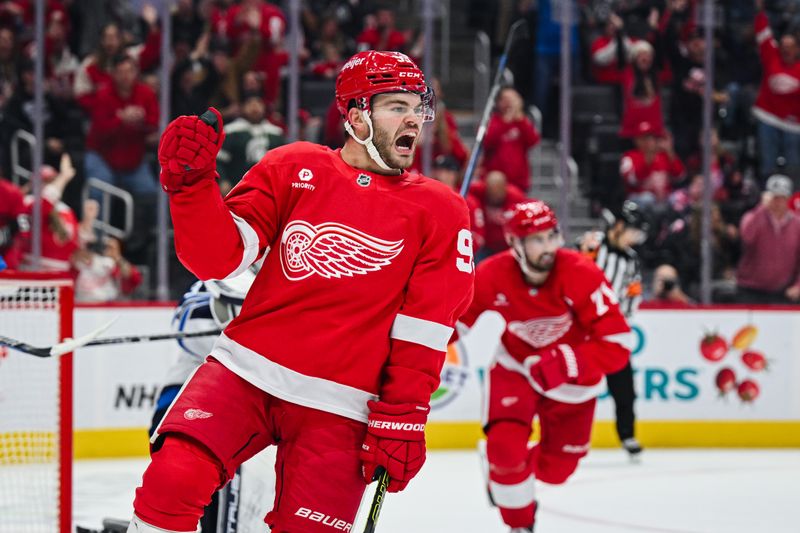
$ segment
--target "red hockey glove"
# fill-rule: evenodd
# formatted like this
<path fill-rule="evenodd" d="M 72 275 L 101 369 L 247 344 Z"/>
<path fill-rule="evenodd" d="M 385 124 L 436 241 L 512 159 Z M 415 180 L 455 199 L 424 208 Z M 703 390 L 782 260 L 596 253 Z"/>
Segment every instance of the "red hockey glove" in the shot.
<path fill-rule="evenodd" d="M 370 412 L 367 432 L 360 456 L 363 462 L 363 475 L 367 484 L 372 481 L 377 467 L 382 466 L 386 469 L 390 479 L 387 491 L 398 492 L 404 489 L 408 483 L 420 470 L 426 460 L 426 452 L 424 428 L 429 410 L 428 406 L 409 404 L 394 405 L 379 401 L 368 401 Z"/>
<path fill-rule="evenodd" d="M 222 116 L 215 108 L 211 107 L 202 116 L 180 116 L 171 122 L 162 135 L 159 146 L 158 159 L 161 167 L 160 180 L 165 191 L 172 193 L 194 184 L 204 179 L 216 179 L 216 158 L 225 138 Z"/>
<path fill-rule="evenodd" d="M 563 344 L 539 354 L 529 356 L 523 361 L 531 379 L 543 390 L 547 391 L 578 377 L 580 373 L 579 363 L 573 350 L 569 345 Z"/>

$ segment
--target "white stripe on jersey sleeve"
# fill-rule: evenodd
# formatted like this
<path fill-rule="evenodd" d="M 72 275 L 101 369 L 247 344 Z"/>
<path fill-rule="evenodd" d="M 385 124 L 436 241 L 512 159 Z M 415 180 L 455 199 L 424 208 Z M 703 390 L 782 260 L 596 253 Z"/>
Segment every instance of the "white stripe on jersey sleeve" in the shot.
<path fill-rule="evenodd" d="M 259 242 L 258 236 L 255 231 L 243 218 L 231 213 L 233 220 L 242 239 L 244 250 L 242 260 L 240 264 L 234 271 L 227 275 L 224 279 L 229 279 L 237 276 L 241 274 L 258 258 Z"/>
<path fill-rule="evenodd" d="M 615 343 L 620 345 L 627 349 L 632 351 L 638 339 L 637 339 L 632 331 L 628 331 L 630 332 L 626 332 L 603 336 L 602 340 Z"/>
<path fill-rule="evenodd" d="M 445 352 L 447 349 L 448 342 L 452 335 L 453 329 L 442 324 L 401 314 L 397 314 L 391 332 L 391 338 L 405 341 L 421 345 L 435 350 Z"/>

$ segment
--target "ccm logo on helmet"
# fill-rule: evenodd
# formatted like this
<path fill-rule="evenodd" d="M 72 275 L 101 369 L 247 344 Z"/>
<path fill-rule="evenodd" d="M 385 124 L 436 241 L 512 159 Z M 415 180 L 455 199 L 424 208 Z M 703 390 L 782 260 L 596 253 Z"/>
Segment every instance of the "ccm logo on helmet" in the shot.
<path fill-rule="evenodd" d="M 368 424 L 370 427 L 378 429 L 384 429 L 408 431 L 413 431 L 424 432 L 425 424 L 419 424 L 395 422 L 375 420 L 370 420 Z"/>
<path fill-rule="evenodd" d="M 418 78 L 422 77 L 420 72 L 410 72 L 402 71 L 398 73 L 398 77 Z"/>
<path fill-rule="evenodd" d="M 352 523 L 327 515 L 317 511 L 314 511 L 304 507 L 299 507 L 295 514 L 295 515 L 316 522 L 321 523 L 334 529 L 347 532 L 351 531 Z"/>

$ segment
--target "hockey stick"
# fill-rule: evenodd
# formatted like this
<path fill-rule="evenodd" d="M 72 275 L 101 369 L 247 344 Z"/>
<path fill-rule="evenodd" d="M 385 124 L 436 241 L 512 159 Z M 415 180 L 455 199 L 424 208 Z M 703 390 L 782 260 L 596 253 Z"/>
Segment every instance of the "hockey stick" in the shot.
<path fill-rule="evenodd" d="M 104 345 L 133 343 L 190 338 L 209 336 L 218 336 L 222 330 L 210 330 L 194 332 L 180 332 L 151 335 L 136 335 L 104 338 L 100 339 L 96 338 L 111 325 L 113 321 L 88 334 L 76 339 L 68 339 L 55 345 L 47 347 L 36 347 L 26 343 L 0 335 L 0 346 L 4 346 L 39 357 L 48 357 L 59 356 L 73 351 L 78 348 Z"/>
<path fill-rule="evenodd" d="M 374 533 L 376 528 L 377 522 L 388 487 L 389 478 L 388 473 L 384 467 L 376 467 L 377 482 L 378 484 L 370 506 L 364 530 L 364 533 Z"/>
<path fill-rule="evenodd" d="M 476 135 L 475 145 L 473 148 L 462 183 L 460 193 L 462 197 L 466 197 L 481 150 L 487 126 L 496 97 L 500 90 L 501 82 L 506 66 L 509 54 L 512 44 L 519 39 L 527 37 L 528 33 L 527 21 L 519 20 L 510 27 L 506 40 L 503 53 L 500 58 L 498 66 L 488 98 L 484 108 L 481 120 Z"/>

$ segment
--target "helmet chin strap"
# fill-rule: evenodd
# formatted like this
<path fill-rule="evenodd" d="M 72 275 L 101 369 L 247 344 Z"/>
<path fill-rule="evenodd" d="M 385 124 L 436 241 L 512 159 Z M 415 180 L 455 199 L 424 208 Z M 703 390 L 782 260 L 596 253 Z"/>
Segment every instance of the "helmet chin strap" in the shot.
<path fill-rule="evenodd" d="M 355 133 L 349 121 L 345 121 L 344 124 L 345 129 L 350 136 L 358 143 L 365 147 L 372 160 L 382 169 L 388 171 L 396 171 L 400 169 L 394 169 L 390 167 L 384 162 L 379 153 L 372 140 L 374 133 L 373 125 L 371 120 L 369 111 L 363 111 L 359 110 L 369 128 L 369 136 L 364 140 L 359 139 Z"/>

